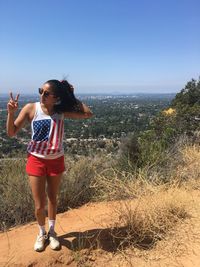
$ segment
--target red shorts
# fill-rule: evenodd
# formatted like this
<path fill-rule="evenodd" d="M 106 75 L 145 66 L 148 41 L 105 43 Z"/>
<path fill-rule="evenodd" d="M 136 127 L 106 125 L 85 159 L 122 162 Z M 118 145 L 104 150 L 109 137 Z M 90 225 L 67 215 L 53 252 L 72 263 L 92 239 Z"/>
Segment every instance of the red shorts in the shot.
<path fill-rule="evenodd" d="M 26 166 L 26 171 L 28 175 L 35 176 L 56 176 L 61 173 L 65 171 L 64 156 L 54 159 L 47 159 L 39 158 L 30 154 L 28 154 L 28 156 Z"/>

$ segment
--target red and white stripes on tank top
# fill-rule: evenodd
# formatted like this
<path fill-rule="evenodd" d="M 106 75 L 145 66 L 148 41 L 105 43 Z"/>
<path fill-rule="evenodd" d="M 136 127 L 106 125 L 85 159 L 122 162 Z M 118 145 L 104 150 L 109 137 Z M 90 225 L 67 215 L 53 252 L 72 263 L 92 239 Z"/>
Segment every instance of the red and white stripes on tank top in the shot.
<path fill-rule="evenodd" d="M 31 123 L 32 132 L 32 136 L 31 140 L 28 145 L 27 151 L 31 154 L 38 157 L 48 159 L 54 159 L 59 157 L 64 154 L 63 145 L 64 123 L 64 115 L 56 113 L 50 116 L 44 113 L 41 107 L 40 102 L 35 102 L 35 114 L 33 119 Z"/>

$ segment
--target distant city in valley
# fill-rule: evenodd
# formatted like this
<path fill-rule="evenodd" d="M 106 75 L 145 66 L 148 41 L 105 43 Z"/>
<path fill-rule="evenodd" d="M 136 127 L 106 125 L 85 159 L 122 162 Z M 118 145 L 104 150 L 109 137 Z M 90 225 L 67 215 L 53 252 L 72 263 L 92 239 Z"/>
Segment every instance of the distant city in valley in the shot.
<path fill-rule="evenodd" d="M 65 132 L 64 145 L 66 153 L 74 155 L 90 155 L 97 152 L 106 151 L 109 153 L 116 153 L 120 145 L 122 139 L 134 132 L 134 133 L 148 129 L 150 123 L 155 116 L 162 110 L 168 107 L 175 94 L 80 94 L 76 97 L 84 102 L 90 107 L 94 114 L 94 115 L 91 119 L 77 120 L 65 119 Z M 19 132 L 17 136 L 13 138 L 9 138 L 6 133 L 6 122 L 7 112 L 6 107 L 9 96 L 1 93 L 0 98 L 0 130 L 0 158 L 11 157 L 15 157 L 16 155 L 25 154 L 27 144 L 31 138 L 30 124 L 28 124 Z M 19 111 L 26 103 L 39 101 L 39 96 L 37 95 L 26 94 L 20 96 L 19 103 Z"/>
<path fill-rule="evenodd" d="M 164 99 L 168 99 L 170 100 L 174 98 L 176 94 L 174 93 L 132 93 L 128 94 L 120 93 L 95 93 L 91 94 L 87 93 L 83 93 L 81 94 L 77 94 L 76 97 L 82 99 L 100 99 L 98 100 L 105 99 L 110 99 L 108 98 L 116 99 L 123 98 L 127 99 L 128 98 L 136 98 L 140 99 L 151 98 L 155 99 L 157 98 Z M 30 94 L 24 93 L 26 94 L 20 94 L 19 102 L 23 103 L 24 102 L 32 102 L 39 101 L 39 97 L 38 94 Z M 6 108 L 5 107 L 9 98 L 9 92 L 8 94 L 2 93 L 4 94 L 0 94 L 0 109 Z M 14 93 L 13 95 L 15 96 L 16 94 Z"/>

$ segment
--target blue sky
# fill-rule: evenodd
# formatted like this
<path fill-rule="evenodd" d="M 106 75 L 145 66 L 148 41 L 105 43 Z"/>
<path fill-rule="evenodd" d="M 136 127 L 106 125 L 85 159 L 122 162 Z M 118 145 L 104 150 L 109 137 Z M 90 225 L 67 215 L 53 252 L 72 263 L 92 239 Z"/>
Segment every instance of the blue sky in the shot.
<path fill-rule="evenodd" d="M 200 72 L 200 36 L 199 32 L 200 26 L 200 0 L 56 0 L 11 0 L 0 0 L 0 93 L 6 93 L 11 90 L 22 93 L 33 93 L 48 79 L 62 79 L 64 75 L 75 87 L 76 93 L 120 92 L 124 93 L 147 92 L 159 92 L 166 93 L 179 91 L 184 87 L 186 82 L 192 78 L 198 79 Z"/>

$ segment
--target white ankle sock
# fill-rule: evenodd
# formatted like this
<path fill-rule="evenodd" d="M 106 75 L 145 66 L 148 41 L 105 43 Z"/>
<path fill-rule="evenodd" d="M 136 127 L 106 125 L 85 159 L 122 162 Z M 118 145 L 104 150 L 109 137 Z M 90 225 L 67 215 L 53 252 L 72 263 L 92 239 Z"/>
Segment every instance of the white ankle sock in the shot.
<path fill-rule="evenodd" d="M 48 220 L 49 226 L 49 232 L 54 232 L 55 222 L 55 220 Z"/>
<path fill-rule="evenodd" d="M 45 229 L 45 225 L 41 226 L 38 224 L 39 230 L 39 236 L 41 236 L 45 234 L 46 233 Z"/>

